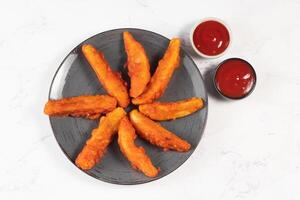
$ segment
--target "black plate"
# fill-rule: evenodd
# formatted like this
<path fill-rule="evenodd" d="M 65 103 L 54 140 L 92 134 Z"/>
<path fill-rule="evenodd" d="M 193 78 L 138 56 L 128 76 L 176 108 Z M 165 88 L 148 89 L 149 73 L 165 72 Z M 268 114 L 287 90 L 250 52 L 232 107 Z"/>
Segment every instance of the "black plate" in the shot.
<path fill-rule="evenodd" d="M 185 153 L 181 153 L 172 151 L 164 151 L 138 138 L 135 143 L 143 146 L 155 165 L 161 169 L 159 175 L 155 178 L 148 178 L 141 173 L 133 169 L 121 153 L 118 146 L 115 138 L 113 142 L 109 147 L 102 161 L 92 169 L 86 172 L 89 175 L 106 182 L 118 184 L 140 184 L 158 179 L 172 172 L 184 163 L 194 151 L 200 140 L 205 127 L 207 116 L 207 94 L 202 77 L 197 67 L 191 58 L 183 48 L 181 54 L 181 65 L 175 72 L 164 95 L 158 100 L 163 101 L 174 101 L 196 96 L 203 98 L 206 102 L 205 108 L 187 117 L 171 121 L 161 123 L 164 127 L 180 136 L 191 143 L 192 147 L 190 151 Z M 122 32 L 126 30 L 131 32 L 136 39 L 141 42 L 145 49 L 150 60 L 152 73 L 153 73 L 159 60 L 163 55 L 169 43 L 169 39 L 153 32 L 137 29 L 126 28 L 108 31 L 96 35 L 84 41 L 68 54 L 60 66 L 55 75 L 50 88 L 49 99 L 56 99 L 80 95 L 97 94 L 106 94 L 93 71 L 81 53 L 81 45 L 87 43 L 91 44 L 104 53 L 106 58 L 114 70 L 120 71 L 124 79 L 128 82 L 128 76 L 124 67 L 126 60 L 122 37 Z M 97 127 L 98 120 L 93 121 L 79 118 L 63 117 L 50 117 L 51 125 L 55 136 L 58 143 L 65 154 L 73 164 L 78 153 L 79 153 L 90 134 L 93 128 Z"/>

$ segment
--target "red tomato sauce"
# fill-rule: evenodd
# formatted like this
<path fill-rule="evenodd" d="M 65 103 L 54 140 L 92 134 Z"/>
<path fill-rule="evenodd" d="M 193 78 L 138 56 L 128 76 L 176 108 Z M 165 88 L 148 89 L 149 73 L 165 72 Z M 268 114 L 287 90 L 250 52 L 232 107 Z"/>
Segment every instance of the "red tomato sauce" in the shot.
<path fill-rule="evenodd" d="M 226 60 L 220 64 L 216 72 L 215 77 L 215 84 L 218 91 L 225 96 L 229 98 L 237 99 L 242 98 L 248 95 L 254 88 L 256 81 L 256 75 L 254 70 L 248 62 L 238 58 L 233 58 Z"/>
<path fill-rule="evenodd" d="M 199 24 L 194 31 L 193 36 L 193 41 L 196 48 L 202 53 L 209 56 L 215 56 L 220 54 L 224 52 L 229 45 L 230 40 L 230 36 L 229 32 L 225 26 L 219 22 L 213 20 L 209 20 Z"/>

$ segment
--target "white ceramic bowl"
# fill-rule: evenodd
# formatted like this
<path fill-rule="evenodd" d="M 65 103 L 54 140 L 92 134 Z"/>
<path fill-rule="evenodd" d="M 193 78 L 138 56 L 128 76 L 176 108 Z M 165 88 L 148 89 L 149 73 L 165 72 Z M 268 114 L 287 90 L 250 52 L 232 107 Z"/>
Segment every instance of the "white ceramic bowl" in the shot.
<path fill-rule="evenodd" d="M 231 44 L 232 40 L 232 37 L 231 32 L 228 26 L 221 20 L 217 18 L 209 17 L 211 18 L 205 18 L 201 20 L 197 23 L 195 24 L 190 33 L 190 41 L 193 48 L 196 53 L 202 57 L 207 58 L 216 58 L 221 56 L 225 54 L 229 48 Z M 221 53 L 217 55 L 208 55 L 204 54 L 198 50 L 194 44 L 193 40 L 193 36 L 194 32 L 197 27 L 197 26 L 206 21 L 215 21 L 220 23 L 225 26 L 228 31 L 229 35 L 229 43 L 226 49 Z"/>

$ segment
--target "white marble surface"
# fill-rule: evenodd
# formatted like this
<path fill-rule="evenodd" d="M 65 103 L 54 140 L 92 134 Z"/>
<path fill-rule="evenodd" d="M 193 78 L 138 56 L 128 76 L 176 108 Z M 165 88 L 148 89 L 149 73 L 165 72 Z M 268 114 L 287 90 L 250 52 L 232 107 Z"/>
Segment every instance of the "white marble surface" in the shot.
<path fill-rule="evenodd" d="M 184 199 L 206 199 L 213 200 L 222 199 L 226 200 L 241 199 L 250 200 L 283 199 L 296 200 L 300 199 L 299 187 L 300 183 L 300 102 L 300 68 L 299 64 L 300 46 L 300 0 L 256 0 L 248 1 L 234 0 L 220 1 L 212 0 L 160 1 L 140 0 L 132 1 L 66 0 L 62 1 L 16 0 L 7 1 L 1 0 L 0 13 L 0 84 L 1 96 L 0 179 L 0 199 L 52 199 L 64 197 L 70 199 Z M 206 60 L 194 57 L 203 74 L 223 59 L 234 56 L 245 58 L 254 65 L 258 76 L 258 83 L 255 91 L 249 98 L 239 101 L 229 102 L 218 100 L 211 92 L 209 97 L 210 105 L 208 123 L 202 140 L 191 158 L 177 170 L 163 179 L 143 185 L 131 186 L 120 186 L 105 183 L 92 178 L 79 171 L 68 161 L 59 148 L 52 133 L 47 116 L 42 113 L 44 104 L 47 99 L 49 86 L 55 71 L 62 60 L 72 48 L 87 37 L 106 30 L 122 27 L 135 27 L 151 30 L 169 37 L 180 36 L 186 41 L 191 25 L 199 19 L 210 16 L 218 17 L 226 21 L 232 29 L 234 39 L 231 48 L 225 56 L 214 60 Z"/>

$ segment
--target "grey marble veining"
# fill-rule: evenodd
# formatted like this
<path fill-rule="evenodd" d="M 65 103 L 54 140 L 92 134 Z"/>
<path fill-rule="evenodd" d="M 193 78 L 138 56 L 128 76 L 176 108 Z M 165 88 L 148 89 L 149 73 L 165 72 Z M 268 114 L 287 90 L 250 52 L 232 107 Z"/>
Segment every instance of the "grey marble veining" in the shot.
<path fill-rule="evenodd" d="M 170 1 L 131 0 L 125 1 L 99 1 L 95 0 L 81 1 L 29 1 L 14 0 L 1 2 L 0 11 L 0 55 L 1 60 L 0 73 L 1 104 L 2 108 L 1 120 L 0 161 L 0 199 L 89 199 L 93 198 L 114 199 L 157 199 L 166 198 L 170 199 L 249 200 L 284 199 L 299 200 L 300 166 L 300 106 L 299 101 L 300 79 L 299 59 L 300 33 L 300 4 L 298 0 L 278 1 L 265 0 L 241 1 L 237 0 L 219 1 L 188 0 L 180 2 Z M 201 142 L 189 160 L 180 168 L 165 178 L 143 185 L 130 187 L 107 184 L 93 179 L 76 169 L 65 157 L 56 143 L 47 116 L 42 115 L 44 103 L 47 99 L 50 83 L 57 68 L 67 53 L 79 43 L 94 34 L 115 28 L 130 27 L 150 30 L 169 37 L 180 36 L 188 47 L 188 34 L 192 24 L 205 17 L 213 16 L 223 19 L 230 27 L 233 34 L 233 42 L 228 52 L 221 58 L 210 60 L 199 58 L 192 53 L 194 60 L 207 80 L 210 104 L 208 122 Z M 209 86 L 209 73 L 219 62 L 230 57 L 242 57 L 251 63 L 256 69 L 258 80 L 255 91 L 246 99 L 239 101 L 225 101 L 219 98 Z"/>

